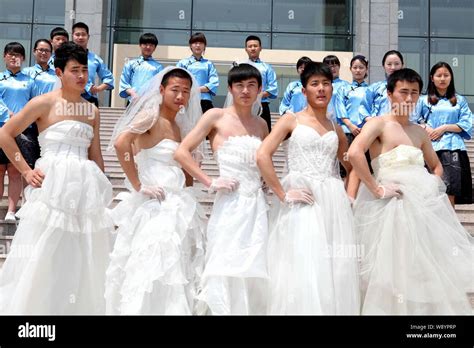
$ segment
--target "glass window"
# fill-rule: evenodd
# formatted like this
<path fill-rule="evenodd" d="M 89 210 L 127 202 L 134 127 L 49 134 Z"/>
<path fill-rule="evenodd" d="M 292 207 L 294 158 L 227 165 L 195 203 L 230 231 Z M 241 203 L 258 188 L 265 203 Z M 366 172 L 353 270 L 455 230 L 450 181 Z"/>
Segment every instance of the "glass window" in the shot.
<path fill-rule="evenodd" d="M 61 25 L 64 25 L 65 15 L 65 0 L 38 0 L 34 2 L 34 23 L 49 23 Z"/>
<path fill-rule="evenodd" d="M 319 33 L 340 34 L 345 34 L 350 33 L 351 15 L 351 1 L 345 0 L 273 0 L 273 31 L 282 32 Z"/>
<path fill-rule="evenodd" d="M 271 0 L 241 0 L 237 1 L 233 0 L 194 0 L 193 7 L 193 29 L 198 30 L 221 30 L 244 31 L 270 31 L 271 15 Z"/>
<path fill-rule="evenodd" d="M 311 35 L 307 34 L 280 34 L 273 34 L 273 43 L 272 48 L 277 49 L 311 50 L 322 51 L 352 51 L 352 36 Z"/>
<path fill-rule="evenodd" d="M 452 37 L 474 37 L 474 8 L 472 0 L 431 0 L 430 4 L 431 4 L 430 16 L 431 34 L 435 36 Z"/>
<path fill-rule="evenodd" d="M 428 19 L 429 17 L 428 0 L 399 0 L 398 22 L 399 24 L 399 36 L 428 36 Z"/>
<path fill-rule="evenodd" d="M 191 25 L 191 4 L 192 0 L 138 0 L 134 1 L 124 0 L 115 0 L 114 25 L 122 27 L 144 27 L 159 28 L 182 29 L 189 29 Z"/>
<path fill-rule="evenodd" d="M 429 68 L 429 54 L 428 39 L 424 38 L 412 38 L 401 37 L 399 40 L 399 49 L 403 54 L 404 58 L 405 66 L 414 70 L 418 72 L 421 76 L 423 80 L 424 84 L 424 89 L 425 91 L 428 83 Z"/>
<path fill-rule="evenodd" d="M 188 41 L 190 36 L 190 32 L 185 30 L 152 29 L 148 29 L 145 31 L 153 33 L 157 36 L 160 45 L 187 46 L 188 46 Z M 138 44 L 140 35 L 144 33 L 144 30 L 131 30 L 117 29 L 114 33 L 114 43 L 121 44 Z"/>
<path fill-rule="evenodd" d="M 433 39 L 431 45 L 431 52 L 430 60 L 432 65 L 436 64 L 439 61 L 444 61 L 451 65 L 455 76 L 455 82 L 456 90 L 461 94 L 474 95 L 474 81 L 472 77 L 474 74 L 474 39 Z"/>
<path fill-rule="evenodd" d="M 29 61 L 31 54 L 30 55 L 31 50 L 30 46 L 31 26 L 27 24 L 8 24 L 0 23 L 0 49 L 2 53 L 2 58 L 0 62 L 0 71 L 5 71 L 5 66 L 3 58 L 3 53 L 5 45 L 13 41 L 21 43 L 24 46 L 26 55 L 25 60 L 23 67 L 29 66 Z"/>
<path fill-rule="evenodd" d="M 261 40 L 263 50 L 264 49 L 269 49 L 271 44 L 270 39 L 270 33 L 240 32 L 217 32 L 207 31 L 203 33 L 206 35 L 207 42 L 209 47 L 221 47 L 238 48 L 242 48 L 243 55 L 246 56 L 244 51 L 245 45 L 245 40 L 247 36 L 252 35 L 257 35 Z"/>
<path fill-rule="evenodd" d="M 0 0 L 0 22 L 30 22 L 31 24 L 32 18 L 33 4 L 33 0 Z"/>

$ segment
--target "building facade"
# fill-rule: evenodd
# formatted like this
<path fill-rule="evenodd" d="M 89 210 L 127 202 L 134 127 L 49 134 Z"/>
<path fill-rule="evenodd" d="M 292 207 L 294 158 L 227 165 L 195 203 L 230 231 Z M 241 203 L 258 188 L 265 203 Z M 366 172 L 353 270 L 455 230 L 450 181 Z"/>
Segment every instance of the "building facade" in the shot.
<path fill-rule="evenodd" d="M 474 67 L 474 2 L 470 0 L 243 0 L 18 0 L 0 0 L 0 43 L 2 47 L 9 41 L 18 41 L 25 45 L 28 55 L 25 65 L 31 64 L 31 46 L 37 38 L 49 38 L 49 31 L 56 26 L 64 26 L 69 30 L 74 22 L 85 21 L 91 29 L 90 48 L 102 56 L 113 71 L 115 52 L 120 45 L 136 45 L 141 32 L 154 32 L 158 37 L 160 47 L 187 46 L 189 36 L 196 31 L 204 32 L 208 40 L 208 48 L 223 50 L 243 48 L 245 37 L 251 33 L 260 36 L 264 50 L 276 51 L 279 55 L 276 69 L 281 86 L 280 97 L 288 81 L 296 77 L 294 56 L 319 52 L 339 52 L 362 53 L 370 59 L 370 82 L 384 78 L 381 62 L 384 52 L 390 49 L 399 49 L 406 58 L 406 65 L 420 72 L 426 84 L 430 66 L 442 59 L 453 65 L 457 90 L 474 103 L 474 83 L 471 78 Z M 225 86 L 225 72 L 228 68 L 228 61 L 216 59 L 221 75 L 221 86 Z M 175 63 L 166 50 L 160 50 L 162 56 L 156 56 L 166 64 Z M 349 62 L 343 61 L 343 71 L 348 75 L 347 66 Z M 219 88 L 220 99 L 225 93 L 225 88 Z M 285 51 L 294 53 L 285 60 Z M 102 104 L 110 104 L 111 98 L 106 98 Z"/>

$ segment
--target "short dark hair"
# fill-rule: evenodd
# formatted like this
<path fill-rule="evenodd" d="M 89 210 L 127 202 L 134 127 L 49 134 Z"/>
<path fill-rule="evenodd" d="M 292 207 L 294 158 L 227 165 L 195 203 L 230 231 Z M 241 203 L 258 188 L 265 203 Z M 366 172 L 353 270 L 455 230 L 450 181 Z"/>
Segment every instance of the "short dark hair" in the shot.
<path fill-rule="evenodd" d="M 166 87 L 168 83 L 170 78 L 175 77 L 189 80 L 191 87 L 193 83 L 191 75 L 185 70 L 180 68 L 174 68 L 166 73 L 163 77 L 161 84 L 164 87 Z"/>
<path fill-rule="evenodd" d="M 339 60 L 337 56 L 333 55 L 327 55 L 327 56 L 323 58 L 323 63 L 328 64 L 326 65 L 334 64 L 339 66 L 340 67 L 341 65 Z"/>
<path fill-rule="evenodd" d="M 333 80 L 333 76 L 330 68 L 326 63 L 316 62 L 312 61 L 306 65 L 301 75 L 301 82 L 304 88 L 307 84 L 309 80 L 312 76 L 323 76 L 332 82 Z"/>
<path fill-rule="evenodd" d="M 401 61 L 402 65 L 404 64 L 404 60 L 402 55 L 399 51 L 395 50 L 388 50 L 384 55 L 382 61 L 382 65 L 383 67 L 388 56 L 393 55 L 397 55 Z"/>
<path fill-rule="evenodd" d="M 247 80 L 254 78 L 258 81 L 258 87 L 262 87 L 262 77 L 260 72 L 257 68 L 250 64 L 245 63 L 239 64 L 235 64 L 230 70 L 228 74 L 228 86 L 231 87 L 233 83 L 241 82 Z"/>
<path fill-rule="evenodd" d="M 353 57 L 350 62 L 350 67 L 352 67 L 353 63 L 358 60 L 359 61 L 367 68 L 368 68 L 369 63 L 366 57 L 362 55 L 357 55 Z"/>
<path fill-rule="evenodd" d="M 261 40 L 258 36 L 254 35 L 250 35 L 246 38 L 245 42 L 246 46 L 248 41 L 254 41 L 252 40 L 258 41 L 260 46 L 262 46 L 261 44 Z"/>
<path fill-rule="evenodd" d="M 296 69 L 299 69 L 300 66 L 305 65 L 306 67 L 306 64 L 310 63 L 312 60 L 308 57 L 304 56 L 300 58 L 299 58 L 296 64 Z"/>
<path fill-rule="evenodd" d="M 50 41 L 46 39 L 38 39 L 34 44 L 33 50 L 34 48 L 34 51 L 37 47 L 39 43 L 43 42 L 49 45 L 49 46 L 52 52 L 52 49 L 53 51 L 52 45 Z"/>
<path fill-rule="evenodd" d="M 432 66 L 430 73 L 430 77 L 427 88 L 428 100 L 430 104 L 435 105 L 437 104 L 439 100 L 442 96 L 438 92 L 436 87 L 432 79 L 438 69 L 443 68 L 447 69 L 451 76 L 451 80 L 449 85 L 447 89 L 445 97 L 449 100 L 453 107 L 457 105 L 457 101 L 454 78 L 454 74 L 452 69 L 448 63 L 441 61 Z"/>
<path fill-rule="evenodd" d="M 157 46 L 158 44 L 158 39 L 156 35 L 152 33 L 145 33 L 141 35 L 139 39 L 139 45 L 146 44 L 151 44 Z"/>
<path fill-rule="evenodd" d="M 199 32 L 192 34 L 189 40 L 189 45 L 190 45 L 195 42 L 200 42 L 207 46 L 207 40 L 204 34 L 200 32 Z"/>
<path fill-rule="evenodd" d="M 419 87 L 419 91 L 420 93 L 423 87 L 423 82 L 421 76 L 417 72 L 412 69 L 407 68 L 403 68 L 393 73 L 388 77 L 387 82 L 387 92 L 393 93 L 397 82 L 401 81 L 405 81 L 411 83 L 418 83 Z"/>
<path fill-rule="evenodd" d="M 85 29 L 86 33 L 89 34 L 89 29 L 88 25 L 82 22 L 77 22 L 79 23 L 75 23 L 72 27 L 72 33 L 74 33 L 74 30 L 77 28 Z"/>
<path fill-rule="evenodd" d="M 52 41 L 54 37 L 57 36 L 65 36 L 69 41 L 69 33 L 62 27 L 56 27 L 52 29 L 50 33 L 50 38 Z"/>
<path fill-rule="evenodd" d="M 22 56 L 24 60 L 26 55 L 25 53 L 25 49 L 23 45 L 21 43 L 17 42 L 11 42 L 7 44 L 4 49 L 4 56 L 8 53 L 14 53 L 22 55 Z"/>
<path fill-rule="evenodd" d="M 62 71 L 64 71 L 66 65 L 68 61 L 72 60 L 76 60 L 80 64 L 87 66 L 88 64 L 87 52 L 85 49 L 71 41 L 69 41 L 62 44 L 55 52 L 54 66 Z"/>

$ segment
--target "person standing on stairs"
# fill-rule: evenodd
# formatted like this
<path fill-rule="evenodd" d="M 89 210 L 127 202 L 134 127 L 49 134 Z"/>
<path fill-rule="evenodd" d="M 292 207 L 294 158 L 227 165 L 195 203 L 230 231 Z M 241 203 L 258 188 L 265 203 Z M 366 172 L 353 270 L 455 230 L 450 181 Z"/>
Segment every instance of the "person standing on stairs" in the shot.
<path fill-rule="evenodd" d="M 392 110 L 389 114 L 375 118 L 366 124 L 349 149 L 349 159 L 362 182 L 353 210 L 356 230 L 363 253 L 360 263 L 360 276 L 362 295 L 362 314 L 377 315 L 432 315 L 473 314 L 467 294 L 474 290 L 474 260 L 473 239 L 460 223 L 446 193 L 446 187 L 442 181 L 443 169 L 426 131 L 410 120 L 422 89 L 422 80 L 418 73 L 410 69 L 402 69 L 391 74 L 387 81 L 387 93 Z M 374 176 L 370 174 L 365 152 L 370 149 Z M 425 162 L 433 174 L 425 168 Z"/>
<path fill-rule="evenodd" d="M 124 115 L 117 123 L 109 147 L 114 146 L 121 165 L 127 177 L 126 185 L 130 192 L 122 193 L 116 198 L 122 200 L 111 212 L 118 229 L 118 233 L 107 274 L 106 291 L 107 314 L 135 315 L 139 314 L 158 315 L 185 315 L 194 313 L 194 302 L 204 262 L 205 216 L 191 189 L 186 188 L 185 174 L 173 156 L 181 141 L 201 117 L 200 94 L 199 84 L 185 69 L 169 66 L 157 74 L 135 102 L 128 107 Z"/>
<path fill-rule="evenodd" d="M 197 314 L 229 315 L 234 314 L 266 314 L 266 286 L 268 276 L 266 258 L 266 250 L 268 230 L 267 205 L 262 187 L 260 174 L 256 164 L 256 151 L 268 133 L 267 123 L 259 115 L 260 106 L 258 100 L 262 87 L 262 78 L 258 69 L 250 64 L 244 63 L 235 66 L 228 72 L 228 89 L 232 99 L 227 108 L 214 108 L 205 113 L 196 126 L 183 141 L 175 153 L 175 158 L 187 172 L 207 187 L 210 192 L 217 192 L 207 229 L 206 262 L 201 282 L 201 289 L 197 297 L 198 303 L 196 308 Z M 193 159 L 191 153 L 208 136 L 219 167 L 219 178 L 211 179 Z"/>
<path fill-rule="evenodd" d="M 262 82 L 261 102 L 262 110 L 261 117 L 266 121 L 269 132 L 271 129 L 271 115 L 269 105 L 270 99 L 276 99 L 278 95 L 278 86 L 276 73 L 271 65 L 262 61 L 260 58 L 260 54 L 262 50 L 262 46 L 260 38 L 254 35 L 251 35 L 246 38 L 245 45 L 245 50 L 248 56 L 248 62 L 256 67 L 260 71 Z"/>
<path fill-rule="evenodd" d="M 6 70 L 0 74 L 0 98 L 3 102 L 4 107 L 0 107 L 0 127 L 3 127 L 20 112 L 34 95 L 34 83 L 30 76 L 22 72 L 21 67 L 25 58 L 25 49 L 19 42 L 11 42 L 6 45 L 4 49 L 4 59 Z M 8 210 L 4 221 L 16 222 L 16 217 L 15 213 L 22 189 L 22 180 L 21 175 L 15 166 L 6 155 L 5 150 L 0 148 L 0 200 L 3 196 L 4 182 L 4 176 L 7 172 L 9 181 L 8 194 Z M 34 168 L 35 162 L 39 156 L 39 147 L 37 141 L 38 132 L 36 124 L 33 121 L 26 129 L 22 130 L 22 134 L 18 135 L 16 140 L 21 152 L 30 168 Z"/>
<path fill-rule="evenodd" d="M 69 41 L 57 49 L 55 58 L 56 74 L 61 81 L 61 88 L 34 98 L 0 129 L 0 145 L 11 162 L 30 185 L 25 190 L 26 202 L 19 211 L 20 221 L 7 258 L 0 273 L 0 314 L 38 314 L 49 315 L 72 314 L 105 314 L 104 288 L 106 271 L 110 249 L 110 238 L 114 230 L 113 222 L 105 210 L 112 199 L 112 186 L 103 173 L 104 167 L 99 135 L 100 119 L 98 109 L 80 96 L 88 80 L 87 53 L 83 48 Z M 14 138 L 35 121 L 39 130 L 39 142 L 43 151 L 33 170 L 21 154 Z"/>
<path fill-rule="evenodd" d="M 443 166 L 444 180 L 447 186 L 447 193 L 452 205 L 459 204 L 472 204 L 472 179 L 470 163 L 464 141 L 471 139 L 472 133 L 473 116 L 466 99 L 462 96 L 456 93 L 453 71 L 449 64 L 445 62 L 438 62 L 431 68 L 427 94 L 419 99 L 415 113 L 415 117 L 429 135 L 433 146 Z"/>
<path fill-rule="evenodd" d="M 191 72 L 198 82 L 201 90 L 201 104 L 202 112 L 204 113 L 208 110 L 214 107 L 212 101 L 212 97 L 216 95 L 219 84 L 219 80 L 216 68 L 212 62 L 203 57 L 207 44 L 206 36 L 202 33 L 198 32 L 193 34 L 189 40 L 189 45 L 192 52 L 192 56 L 181 60 L 177 63 L 177 66 L 184 68 Z"/>
<path fill-rule="evenodd" d="M 139 39 L 139 45 L 141 53 L 140 57 L 127 61 L 123 68 L 120 80 L 119 96 L 127 99 L 127 106 L 135 99 L 138 97 L 138 93 L 142 87 L 146 86 L 154 76 L 164 69 L 163 67 L 158 61 L 153 58 L 153 54 L 158 44 L 158 39 L 154 33 L 143 33 Z"/>
<path fill-rule="evenodd" d="M 87 52 L 88 56 L 88 82 L 83 92 L 82 97 L 97 106 L 99 106 L 98 99 L 98 93 L 108 90 L 114 89 L 114 78 L 111 72 L 100 57 L 96 54 L 88 49 L 88 44 L 90 36 L 89 33 L 89 28 L 84 22 L 78 22 L 73 25 L 72 30 L 72 38 L 73 42 L 84 48 Z M 103 82 L 96 86 L 96 79 L 97 77 Z"/>
<path fill-rule="evenodd" d="M 284 115 L 288 111 L 295 113 L 301 111 L 306 107 L 307 103 L 306 98 L 302 92 L 302 87 L 301 80 L 299 79 L 289 83 L 285 91 L 282 99 L 280 104 L 279 111 L 280 115 Z M 296 66 L 297 72 L 300 77 L 305 67 L 312 60 L 305 56 L 304 56 L 297 60 Z"/>

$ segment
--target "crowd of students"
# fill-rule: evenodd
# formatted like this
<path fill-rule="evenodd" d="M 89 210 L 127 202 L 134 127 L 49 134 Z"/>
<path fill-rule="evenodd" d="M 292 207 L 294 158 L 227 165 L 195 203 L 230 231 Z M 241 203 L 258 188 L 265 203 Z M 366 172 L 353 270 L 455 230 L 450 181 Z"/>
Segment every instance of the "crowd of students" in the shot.
<path fill-rule="evenodd" d="M 207 42 L 203 33 L 193 34 L 188 42 L 193 55 L 166 69 L 152 57 L 159 40 L 149 32 L 140 37 L 141 56 L 126 63 L 120 80 L 120 95 L 130 103 L 115 127 L 109 149 L 114 149 L 125 174 L 127 191 L 117 197 L 121 202 L 111 211 L 112 185 L 105 176 L 99 136 L 100 120 L 97 93 L 114 87 L 113 77 L 100 58 L 88 49 L 88 26 L 77 22 L 72 29 L 73 42 L 68 42 L 68 33 L 59 27 L 51 32 L 51 40 L 38 40 L 33 47 L 37 65 L 21 70 L 26 51 L 18 42 L 6 45 L 4 57 L 7 68 L 0 79 L 1 115 L 0 141 L 3 176 L 6 170 L 10 178 L 8 220 L 13 220 L 24 177 L 26 202 L 19 212 L 20 222 L 7 259 L 0 273 L 0 313 L 28 314 L 469 314 L 471 310 L 466 294 L 474 289 L 472 239 L 456 218 L 452 205 L 472 203 L 472 178 L 464 140 L 471 137 L 473 119 L 466 100 L 455 91 L 453 71 L 447 62 L 435 63 L 430 73 L 427 96 L 420 97 L 423 85 L 421 75 L 405 67 L 401 52 L 391 50 L 382 59 L 386 80 L 367 85 L 368 60 L 359 54 L 350 61 L 353 83 L 339 79 L 340 60 L 332 54 L 319 63 L 303 56 L 296 65 L 301 80 L 289 84 L 280 107 L 282 115 L 271 130 L 268 102 L 279 94 L 273 67 L 260 60 L 261 42 L 257 36 L 248 36 L 244 44 L 249 60 L 233 66 L 228 73 L 228 101 L 223 109 L 211 104 L 219 83 L 214 64 L 203 57 Z M 208 221 L 193 190 L 187 187 L 193 178 L 217 195 Z M 201 167 L 204 140 L 208 139 L 219 166 L 219 177 L 212 179 Z M 280 181 L 273 166 L 272 154 L 286 140 L 288 173 Z M 58 103 L 92 106 L 77 108 L 58 108 Z M 268 197 L 261 178 L 274 194 Z"/>

